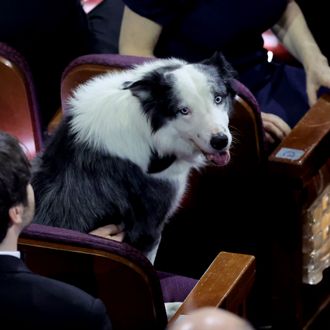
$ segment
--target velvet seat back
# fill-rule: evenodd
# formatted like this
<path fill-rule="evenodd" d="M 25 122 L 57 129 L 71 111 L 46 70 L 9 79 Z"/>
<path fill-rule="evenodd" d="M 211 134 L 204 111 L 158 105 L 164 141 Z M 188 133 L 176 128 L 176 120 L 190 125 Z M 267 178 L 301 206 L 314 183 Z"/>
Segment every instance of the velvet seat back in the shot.
<path fill-rule="evenodd" d="M 12 134 L 18 138 L 22 144 L 29 158 L 33 158 L 40 149 L 42 145 L 42 135 L 39 114 L 39 109 L 34 88 L 33 78 L 28 65 L 23 56 L 16 50 L 4 43 L 0 43 L 0 129 Z"/>
<path fill-rule="evenodd" d="M 19 246 L 25 262 L 32 271 L 41 275 L 69 283 L 80 288 L 103 301 L 107 307 L 114 329 L 134 329 L 137 325 L 146 329 L 163 329 L 167 322 L 162 293 L 158 277 L 156 272 L 148 260 L 137 250 L 126 244 L 75 231 L 36 224 L 32 224 L 22 233 Z M 129 317 L 122 316 L 127 309 Z"/>

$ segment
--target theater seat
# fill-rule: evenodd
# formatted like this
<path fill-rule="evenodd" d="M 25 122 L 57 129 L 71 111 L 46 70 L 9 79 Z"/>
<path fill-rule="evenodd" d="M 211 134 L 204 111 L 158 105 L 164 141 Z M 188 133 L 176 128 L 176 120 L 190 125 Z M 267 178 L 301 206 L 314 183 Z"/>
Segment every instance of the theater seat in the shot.
<path fill-rule="evenodd" d="M 32 159 L 42 146 L 42 138 L 37 104 L 32 77 L 28 66 L 22 55 L 10 46 L 0 42 L 0 129 L 12 134 L 18 138 L 22 144 L 29 158 Z"/>
<path fill-rule="evenodd" d="M 167 324 L 163 297 L 167 288 L 163 286 L 162 292 L 159 277 L 150 262 L 136 249 L 126 244 L 75 231 L 35 224 L 33 224 L 24 230 L 19 240 L 19 248 L 28 267 L 34 272 L 72 284 L 99 298 L 104 302 L 109 314 L 114 329 L 127 330 L 153 330 L 164 329 Z M 221 252 L 216 258 L 191 292 L 170 322 L 174 322 L 180 315 L 189 313 L 197 308 L 205 306 L 214 306 L 223 308 L 244 316 L 244 309 L 247 298 L 254 281 L 255 271 L 255 263 L 254 256 Z M 171 284 L 168 280 L 167 287 Z"/>

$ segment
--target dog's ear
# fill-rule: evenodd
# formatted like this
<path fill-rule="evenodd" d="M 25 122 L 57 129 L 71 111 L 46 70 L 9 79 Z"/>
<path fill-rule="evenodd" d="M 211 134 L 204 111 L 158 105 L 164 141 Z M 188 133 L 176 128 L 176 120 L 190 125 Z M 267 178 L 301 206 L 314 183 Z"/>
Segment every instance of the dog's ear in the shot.
<path fill-rule="evenodd" d="M 168 90 L 172 84 L 171 83 L 171 72 L 152 72 L 141 79 L 133 82 L 125 82 L 123 85 L 123 89 L 128 89 L 131 91 L 132 95 L 138 98 L 143 101 L 153 96 L 153 98 L 158 97 Z"/>
<path fill-rule="evenodd" d="M 123 84 L 123 89 L 128 89 L 131 91 L 132 95 L 142 100 L 142 99 L 146 99 L 150 94 L 150 86 L 151 88 L 150 80 L 148 79 L 143 79 L 133 82 L 128 81 Z"/>
<path fill-rule="evenodd" d="M 237 76 L 237 73 L 231 65 L 220 51 L 216 51 L 211 57 L 201 62 L 201 64 L 207 65 L 211 65 L 217 68 L 217 70 L 222 79 L 224 79 L 225 82 L 229 82 Z"/>

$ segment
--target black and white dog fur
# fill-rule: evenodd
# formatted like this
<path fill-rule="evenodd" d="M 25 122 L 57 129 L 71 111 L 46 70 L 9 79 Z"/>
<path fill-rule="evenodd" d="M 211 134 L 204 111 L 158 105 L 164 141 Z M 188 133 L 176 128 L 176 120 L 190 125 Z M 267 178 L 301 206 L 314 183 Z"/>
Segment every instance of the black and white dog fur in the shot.
<path fill-rule="evenodd" d="M 125 229 L 125 240 L 146 254 L 152 261 L 165 222 L 175 211 L 185 190 L 188 174 L 192 168 L 199 168 L 209 161 L 221 166 L 228 163 L 230 157 L 229 150 L 232 138 L 228 125 L 233 96 L 231 85 L 233 71 L 220 53 L 199 64 L 189 64 L 179 59 L 165 59 L 153 60 L 125 71 L 98 76 L 77 89 L 69 103 L 69 109 L 60 126 L 39 158 L 32 179 L 36 197 L 36 211 L 35 222 L 58 227 L 63 227 L 85 232 L 110 223 L 123 224 Z"/>

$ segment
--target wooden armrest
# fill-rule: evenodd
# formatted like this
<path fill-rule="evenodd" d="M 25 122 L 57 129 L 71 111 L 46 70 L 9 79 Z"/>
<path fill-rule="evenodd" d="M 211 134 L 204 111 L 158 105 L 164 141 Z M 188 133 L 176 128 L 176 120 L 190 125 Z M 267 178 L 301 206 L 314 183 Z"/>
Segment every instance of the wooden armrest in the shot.
<path fill-rule="evenodd" d="M 244 304 L 254 282 L 256 268 L 255 261 L 255 257 L 250 255 L 224 252 L 220 252 L 177 311 L 169 322 L 170 326 L 180 315 L 189 313 L 198 308 L 207 306 L 220 307 L 233 312 L 237 313 L 238 308 Z"/>
<path fill-rule="evenodd" d="M 273 171 L 295 178 L 302 178 L 314 173 L 318 170 L 321 165 L 328 159 L 330 151 L 330 94 L 324 94 L 308 112 L 304 116 L 293 129 L 287 138 L 285 138 L 269 157 L 270 166 Z"/>

